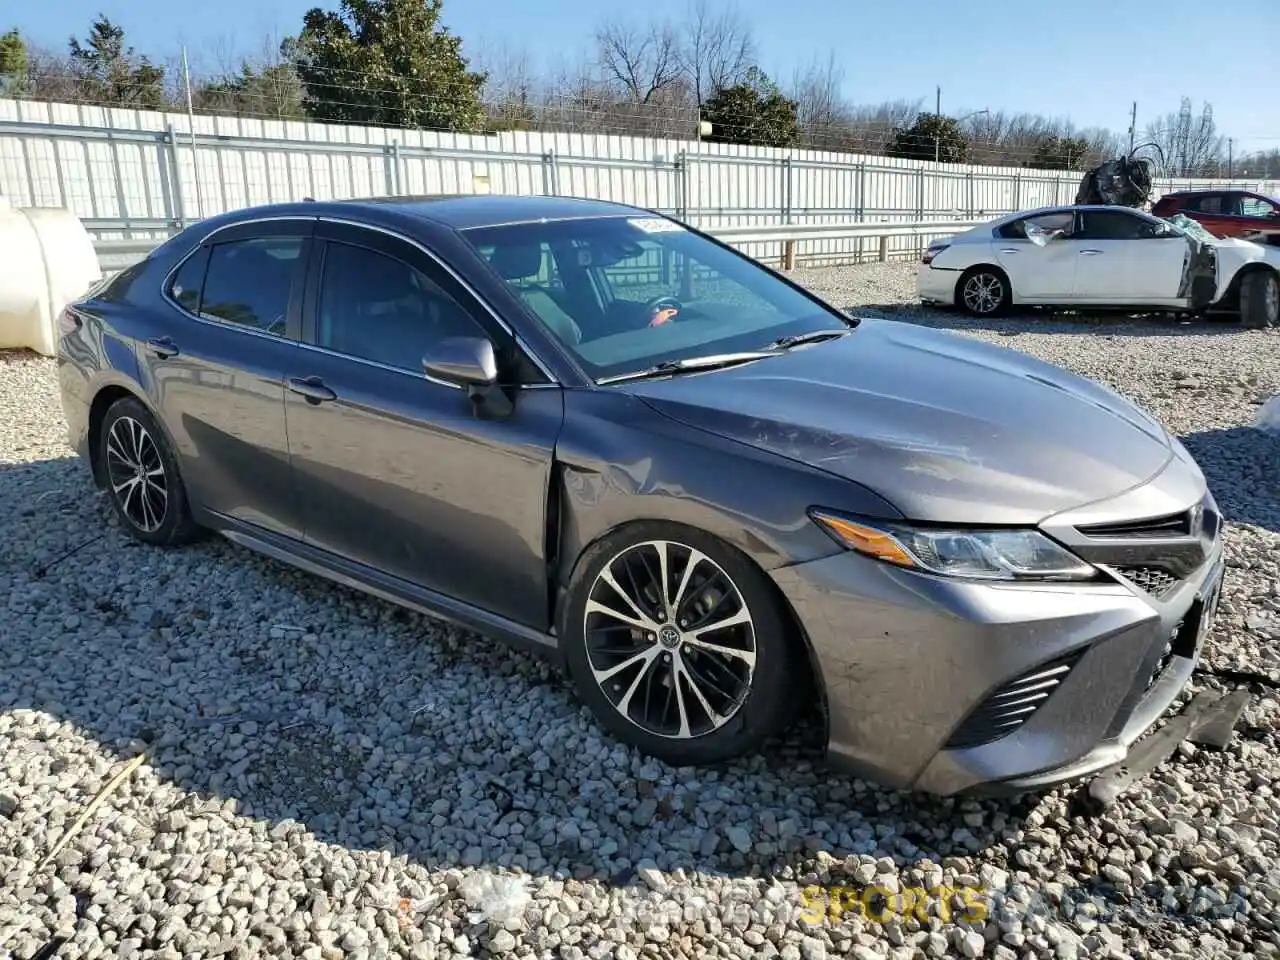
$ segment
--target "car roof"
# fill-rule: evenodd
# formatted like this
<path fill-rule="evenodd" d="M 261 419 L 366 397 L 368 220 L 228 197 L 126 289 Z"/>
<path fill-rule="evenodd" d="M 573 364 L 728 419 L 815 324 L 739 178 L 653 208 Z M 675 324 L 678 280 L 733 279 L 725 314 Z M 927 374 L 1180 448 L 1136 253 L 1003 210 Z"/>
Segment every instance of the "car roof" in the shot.
<path fill-rule="evenodd" d="M 1158 219 L 1148 212 L 1135 208 L 1116 205 L 1094 204 L 1062 204 L 1019 211 L 1005 215 L 991 222 L 990 226 L 1000 226 L 1020 219 L 1054 213 L 1065 213 L 1097 211 L 1107 211 L 1112 212 L 1121 211 L 1151 219 Z"/>
<path fill-rule="evenodd" d="M 416 196 L 359 198 L 333 201 L 314 201 L 274 204 L 241 209 L 215 218 L 220 225 L 279 216 L 306 216 L 351 218 L 354 210 L 362 209 L 373 223 L 391 218 L 402 222 L 407 218 L 429 221 L 456 230 L 526 223 L 609 217 L 653 216 L 653 212 L 629 205 L 597 200 L 547 196 L 469 195 L 426 195 Z"/>
<path fill-rule="evenodd" d="M 376 199 L 346 202 L 369 205 L 394 205 L 408 214 L 421 216 L 460 230 L 520 223 L 606 217 L 645 215 L 648 211 L 628 205 L 601 200 L 549 196 L 460 195 Z"/>

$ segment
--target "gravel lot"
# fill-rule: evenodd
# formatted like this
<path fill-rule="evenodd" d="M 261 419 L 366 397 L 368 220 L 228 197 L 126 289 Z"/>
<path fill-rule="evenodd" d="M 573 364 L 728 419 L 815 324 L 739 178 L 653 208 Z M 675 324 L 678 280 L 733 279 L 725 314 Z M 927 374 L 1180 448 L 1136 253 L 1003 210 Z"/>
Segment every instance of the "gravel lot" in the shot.
<path fill-rule="evenodd" d="M 803 733 L 727 770 L 691 772 L 648 762 L 607 739 L 554 675 L 530 658 L 215 541 L 174 552 L 136 546 L 117 531 L 65 443 L 52 362 L 27 354 L 0 354 L 0 710 L 0 956 L 33 957 L 56 936 L 62 957 L 617 957 L 907 957 L 1244 956 L 1280 952 L 1279 694 L 1262 682 L 1227 751 L 1185 750 L 1100 820 L 1075 815 L 1066 790 L 1030 801 L 944 801 L 898 794 L 825 772 Z M 1039 317 L 979 324 L 912 306 L 913 267 L 876 265 L 797 274 L 839 306 L 955 329 L 1057 362 L 1120 390 L 1162 418 L 1195 452 L 1228 516 L 1228 580 L 1206 667 L 1280 676 L 1280 440 L 1250 429 L 1261 399 L 1280 391 L 1280 332 L 1247 333 L 1229 325 Z M 987 922 L 960 923 L 942 893 L 884 923 L 851 912 L 817 917 L 838 894 L 801 893 L 814 885 L 985 888 Z M 48 864 L 42 862 L 107 782 L 150 741 L 152 752 Z M 1196 687 L 1235 685 L 1206 673 Z"/>

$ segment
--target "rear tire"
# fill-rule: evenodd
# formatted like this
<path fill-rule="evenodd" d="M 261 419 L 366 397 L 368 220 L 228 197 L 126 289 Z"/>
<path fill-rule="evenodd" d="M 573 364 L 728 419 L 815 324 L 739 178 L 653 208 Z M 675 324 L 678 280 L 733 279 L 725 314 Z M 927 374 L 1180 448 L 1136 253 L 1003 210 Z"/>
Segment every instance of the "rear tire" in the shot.
<path fill-rule="evenodd" d="M 165 546 L 181 544 L 198 538 L 204 531 L 193 520 L 176 458 L 165 435 L 149 410 L 137 398 L 127 397 L 114 402 L 104 415 L 97 438 L 100 469 L 107 495 L 122 526 L 132 537 L 147 544 Z"/>
<path fill-rule="evenodd" d="M 971 268 L 962 275 L 956 286 L 956 303 L 965 313 L 977 317 L 998 317 L 1007 313 L 1012 302 L 1012 289 L 1007 275 L 998 268 L 985 265 Z"/>
<path fill-rule="evenodd" d="M 1241 279 L 1239 302 L 1241 323 L 1245 328 L 1260 329 L 1280 326 L 1280 274 L 1273 270 L 1253 270 Z"/>
<path fill-rule="evenodd" d="M 673 766 L 714 764 L 757 751 L 771 737 L 780 734 L 794 714 L 796 682 L 805 666 L 790 621 L 768 577 L 748 558 L 707 533 L 677 524 L 646 521 L 627 525 L 588 548 L 578 563 L 565 605 L 562 636 L 568 669 L 577 692 L 603 727 L 619 740 Z M 659 596 L 665 571 L 666 598 Z"/>

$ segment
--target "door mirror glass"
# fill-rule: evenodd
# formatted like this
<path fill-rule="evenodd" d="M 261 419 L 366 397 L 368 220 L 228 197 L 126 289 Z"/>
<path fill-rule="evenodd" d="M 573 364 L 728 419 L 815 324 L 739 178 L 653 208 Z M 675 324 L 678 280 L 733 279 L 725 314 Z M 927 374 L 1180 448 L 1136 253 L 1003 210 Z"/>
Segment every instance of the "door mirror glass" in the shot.
<path fill-rule="evenodd" d="M 498 375 L 496 354 L 491 340 L 480 337 L 452 337 L 439 340 L 422 359 L 423 370 L 428 377 L 459 387 L 488 387 L 496 383 Z"/>

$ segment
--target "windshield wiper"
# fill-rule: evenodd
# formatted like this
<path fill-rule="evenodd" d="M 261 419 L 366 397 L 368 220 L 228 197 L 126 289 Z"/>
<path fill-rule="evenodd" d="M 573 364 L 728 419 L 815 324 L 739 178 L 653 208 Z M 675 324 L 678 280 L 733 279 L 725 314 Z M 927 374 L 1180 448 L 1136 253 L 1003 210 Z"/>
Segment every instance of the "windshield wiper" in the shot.
<path fill-rule="evenodd" d="M 603 378 L 596 381 L 599 385 L 666 376 L 687 372 L 709 370 L 732 366 L 778 355 L 776 351 L 752 351 L 703 356 L 679 360 L 664 361 L 648 368 Z"/>
<path fill-rule="evenodd" d="M 847 335 L 850 331 L 846 329 L 840 330 L 821 330 L 807 333 L 780 337 L 767 345 L 767 349 L 784 350 L 798 345 L 819 342 Z"/>

